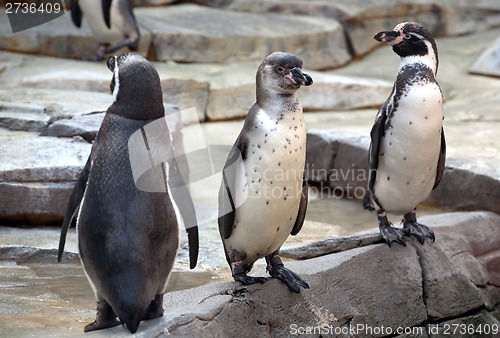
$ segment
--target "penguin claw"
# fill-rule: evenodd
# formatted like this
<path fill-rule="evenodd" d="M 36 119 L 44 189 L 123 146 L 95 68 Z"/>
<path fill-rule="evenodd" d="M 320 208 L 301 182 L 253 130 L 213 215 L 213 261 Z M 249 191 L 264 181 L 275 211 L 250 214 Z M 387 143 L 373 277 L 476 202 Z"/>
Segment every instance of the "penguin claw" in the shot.
<path fill-rule="evenodd" d="M 435 241 L 435 236 L 432 230 L 428 227 L 415 221 L 405 221 L 404 223 L 403 230 L 404 234 L 408 236 L 412 235 L 416 237 L 420 244 L 423 245 L 425 241 L 425 237 L 426 237 L 430 238 L 434 243 Z"/>
<path fill-rule="evenodd" d="M 281 264 L 274 266 L 268 270 L 270 275 L 273 277 L 278 278 L 285 283 L 286 283 L 290 290 L 297 293 L 300 293 L 300 286 L 306 289 L 310 289 L 308 283 L 302 279 L 299 275 L 289 269 L 286 268 Z"/>
<path fill-rule="evenodd" d="M 84 328 L 84 332 L 88 332 L 98 330 L 105 329 L 117 326 L 122 323 L 116 319 L 116 316 L 110 305 L 105 301 L 100 301 L 97 305 L 97 311 L 96 320 L 90 324 L 86 325 Z"/>
<path fill-rule="evenodd" d="M 384 240 L 388 245 L 390 248 L 393 241 L 400 244 L 404 246 L 406 246 L 406 242 L 404 238 L 403 239 L 404 233 L 402 229 L 395 228 L 393 227 L 389 224 L 385 224 L 383 225 L 379 225 L 380 232 Z"/>
<path fill-rule="evenodd" d="M 262 284 L 266 282 L 268 278 L 262 277 L 253 277 L 249 276 L 244 273 L 238 273 L 234 275 L 233 274 L 233 279 L 236 281 L 240 282 L 245 285 L 258 284 Z"/>

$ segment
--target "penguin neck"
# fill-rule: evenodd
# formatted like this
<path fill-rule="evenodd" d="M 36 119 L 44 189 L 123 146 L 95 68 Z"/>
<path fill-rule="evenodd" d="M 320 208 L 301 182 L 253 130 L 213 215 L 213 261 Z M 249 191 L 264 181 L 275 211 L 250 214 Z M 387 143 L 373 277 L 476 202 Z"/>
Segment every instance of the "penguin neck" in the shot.
<path fill-rule="evenodd" d="M 257 103 L 267 114 L 272 115 L 276 114 L 280 115 L 284 112 L 294 113 L 299 110 L 302 112 L 301 104 L 298 96 L 296 92 L 288 94 L 280 93 L 274 91 L 266 90 L 257 90 Z"/>
<path fill-rule="evenodd" d="M 399 69 L 401 69 L 406 66 L 419 63 L 424 65 L 431 69 L 435 77 L 437 73 L 438 63 L 438 58 L 437 53 L 434 47 L 430 42 L 426 41 L 427 48 L 428 52 L 424 55 L 410 55 L 401 57 L 401 61 Z"/>

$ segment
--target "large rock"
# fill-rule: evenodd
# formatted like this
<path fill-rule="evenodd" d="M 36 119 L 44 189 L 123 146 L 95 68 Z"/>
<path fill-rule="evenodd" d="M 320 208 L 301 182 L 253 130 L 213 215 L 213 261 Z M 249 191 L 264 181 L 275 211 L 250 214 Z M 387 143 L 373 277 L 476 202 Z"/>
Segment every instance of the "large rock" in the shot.
<path fill-rule="evenodd" d="M 457 1 L 451 0 L 444 1 L 428 0 L 411 1 L 405 0 L 385 0 L 376 2 L 360 0 L 345 0 L 329 2 L 323 0 L 301 1 L 235 0 L 226 3 L 218 4 L 233 10 L 260 13 L 277 13 L 291 15 L 304 15 L 314 17 L 325 17 L 337 20 L 343 24 L 349 41 L 356 56 L 361 56 L 373 49 L 378 44 L 373 39 L 374 34 L 380 31 L 392 29 L 397 23 L 408 21 L 408 18 L 425 26 L 436 36 L 462 35 L 498 26 L 500 19 L 497 13 L 500 9 L 498 2 L 491 0 L 480 1 L 468 0 Z"/>
<path fill-rule="evenodd" d="M 75 116 L 88 114 L 95 111 L 105 111 L 111 104 L 113 99 L 110 94 L 82 91 L 75 91 L 62 89 L 32 88 L 14 86 L 7 89 L 7 85 L 3 82 L 0 86 L 0 111 L 4 113 L 5 118 L 9 117 L 9 120 L 4 119 L 4 126 L 13 129 L 18 129 L 18 125 L 24 120 L 29 120 L 33 113 L 39 117 L 35 119 L 39 125 L 46 120 L 46 116 L 50 116 L 50 122 L 63 118 L 67 118 Z"/>
<path fill-rule="evenodd" d="M 112 102 L 112 97 L 110 93 L 110 83 L 112 75 L 103 61 L 99 63 L 71 60 L 58 59 L 50 57 L 37 57 L 14 53 L 0 52 L 0 65 L 5 64 L 6 69 L 0 78 L 0 88 L 4 88 L 5 92 L 0 89 L 0 111 L 6 109 L 2 101 L 11 101 L 16 103 L 8 103 L 9 111 L 13 110 L 13 106 L 25 105 L 26 97 L 30 97 L 29 101 L 40 103 L 43 109 L 50 111 L 52 105 L 57 112 L 59 105 L 70 106 L 65 109 L 66 116 L 74 115 L 83 110 L 87 113 L 106 110 Z M 154 63 L 160 77 L 165 102 L 183 109 L 195 108 L 198 113 L 199 120 L 204 122 L 209 94 L 209 83 L 204 74 L 197 73 L 197 69 L 174 64 Z M 11 87 L 21 87 L 24 89 L 15 89 Z M 17 63 L 16 59 L 22 61 Z M 89 92 L 100 92 L 94 94 Z"/>
<path fill-rule="evenodd" d="M 471 67 L 469 71 L 470 73 L 491 76 L 496 77 L 500 77 L 500 38 L 498 38 L 487 50 L 483 52 L 479 58 Z"/>
<path fill-rule="evenodd" d="M 0 220 L 18 222 L 25 221 L 36 223 L 47 223 L 60 222 L 65 212 L 67 202 L 77 176 L 83 167 L 90 153 L 91 145 L 83 140 L 48 137 L 39 137 L 35 133 L 1 131 L 0 136 L 1 143 L 0 160 Z"/>
<path fill-rule="evenodd" d="M 165 315 L 159 320 L 142 323 L 136 336 L 143 337 L 154 336 L 167 332 L 172 335 L 191 336 L 222 336 L 237 335 L 244 331 L 249 335 L 266 337 L 313 333 L 319 335 L 341 337 L 347 336 L 364 337 L 380 336 L 369 330 L 383 326 L 394 334 L 400 328 L 408 328 L 418 333 L 399 337 L 425 337 L 429 334 L 443 333 L 446 325 L 458 323 L 499 325 L 495 311 L 487 307 L 479 292 L 462 271 L 463 266 L 452 261 L 447 248 L 454 248 L 476 239 L 464 235 L 485 231 L 490 234 L 490 225 L 500 223 L 500 216 L 492 213 L 469 213 L 447 214 L 426 217 L 425 221 L 434 226 L 438 234 L 449 233 L 450 237 L 438 237 L 435 243 L 427 242 L 423 245 L 412 239 L 407 247 L 395 245 L 391 248 L 384 244 L 370 245 L 303 261 L 287 262 L 287 266 L 305 278 L 312 287 L 297 294 L 291 293 L 279 280 L 271 279 L 262 285 L 244 286 L 234 282 L 209 284 L 195 289 L 172 292 L 165 295 Z M 122 326 L 97 335 L 119 335 L 126 331 Z M 496 298 L 493 307 L 500 305 L 500 298 Z"/>
<path fill-rule="evenodd" d="M 393 84 L 389 82 L 371 78 L 351 76 L 345 76 L 316 72 L 308 72 L 312 77 L 314 82 L 311 86 L 301 88 L 300 93 L 302 104 L 305 110 L 312 111 L 349 110 L 355 109 L 373 107 L 379 107 L 385 102 L 385 98 L 390 94 Z"/>
<path fill-rule="evenodd" d="M 334 190 L 341 189 L 350 196 L 361 197 L 366 187 L 369 176 L 368 151 L 370 140 L 366 134 L 353 132 L 331 131 L 319 131 L 309 130 L 308 135 L 308 144 L 306 162 L 309 180 Z M 486 210 L 500 213 L 500 170 L 494 166 L 495 160 L 490 163 L 479 162 L 475 163 L 469 159 L 464 160 L 459 158 L 447 158 L 445 171 L 438 187 L 434 189 L 424 203 L 452 210 Z"/>
<path fill-rule="evenodd" d="M 302 17 L 291 17 L 273 14 L 257 15 L 253 14 L 233 12 L 193 5 L 179 5 L 159 8 L 137 8 L 135 12 L 139 22 L 155 32 L 153 40 L 154 50 L 154 59 L 162 61 L 171 60 L 184 62 L 223 63 L 239 61 L 252 61 L 259 62 L 272 52 L 278 50 L 286 51 L 301 57 L 308 68 L 319 69 L 338 67 L 347 63 L 351 58 L 348 52 L 342 27 L 337 21 L 329 19 Z"/>
<path fill-rule="evenodd" d="M 0 10 L 0 50 L 6 50 L 24 53 L 48 55 L 67 58 L 71 58 L 93 56 L 98 46 L 85 19 L 82 20 L 82 27 L 79 29 L 72 23 L 70 15 L 63 15 L 42 25 L 15 33 L 13 33 L 9 23 L 9 19 L 3 7 Z M 146 57 L 149 50 L 152 36 L 149 31 L 139 26 L 141 36 L 138 53 Z"/>

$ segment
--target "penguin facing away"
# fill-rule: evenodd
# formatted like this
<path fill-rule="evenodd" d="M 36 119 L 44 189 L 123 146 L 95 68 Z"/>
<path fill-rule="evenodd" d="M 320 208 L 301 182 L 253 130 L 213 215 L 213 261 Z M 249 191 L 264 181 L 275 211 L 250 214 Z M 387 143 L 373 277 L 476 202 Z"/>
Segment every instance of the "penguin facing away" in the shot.
<path fill-rule="evenodd" d="M 93 34 L 99 45 L 95 57 L 85 58 L 88 60 L 100 61 L 104 59 L 105 54 L 110 54 L 126 46 L 133 51 L 137 51 L 139 46 L 140 35 L 134 14 L 131 0 L 71 0 L 71 17 L 74 24 L 80 29 L 82 18 L 85 15 Z"/>
<path fill-rule="evenodd" d="M 301 85 L 309 86 L 313 82 L 310 76 L 302 72 L 302 61 L 296 56 L 281 52 L 276 52 L 269 55 L 259 66 L 256 77 L 256 102 L 247 114 L 243 127 L 229 155 L 223 170 L 223 177 L 219 193 L 219 229 L 226 255 L 234 280 L 246 284 L 265 283 L 266 277 L 252 277 L 247 275 L 256 260 L 265 257 L 269 274 L 283 281 L 294 292 L 300 292 L 300 287 L 309 288 L 308 284 L 298 275 L 284 266 L 279 256 L 279 249 L 289 235 L 296 235 L 301 229 L 304 221 L 307 205 L 307 182 L 304 171 L 305 166 L 306 132 L 302 108 L 297 92 Z"/>
<path fill-rule="evenodd" d="M 156 318 L 163 315 L 163 294 L 179 248 L 179 228 L 182 218 L 168 183 L 175 174 L 175 161 L 163 162 L 160 169 L 160 178 L 165 184 L 164 192 L 148 192 L 138 189 L 135 184 L 129 154 L 128 142 L 131 135 L 153 121 L 165 117 L 159 76 L 151 63 L 140 56 L 133 54 L 109 57 L 107 64 L 113 75 L 111 85 L 114 101 L 107 111 L 85 167 L 79 176 L 71 195 L 62 228 L 58 256 L 60 262 L 67 231 L 76 213 L 79 254 L 85 271 L 97 299 L 97 311 L 96 320 L 85 327 L 84 332 L 108 328 L 124 323 L 132 333 L 136 332 L 141 320 Z M 191 268 L 195 266 L 198 250 L 197 227 L 188 229 Z"/>
<path fill-rule="evenodd" d="M 369 155 L 370 165 L 370 174 L 368 186 L 370 201 L 376 209 L 378 214 L 379 228 L 382 236 L 389 246 L 394 242 L 406 245 L 403 235 L 414 235 L 422 245 L 427 237 L 435 241 L 433 230 L 416 221 L 416 208 L 440 182 L 444 171 L 446 148 L 444 132 L 442 124 L 443 116 L 443 100 L 441 90 L 435 78 L 438 66 L 438 56 L 436 44 L 430 33 L 418 23 L 406 22 L 397 25 L 393 31 L 385 31 L 375 34 L 374 39 L 392 46 L 394 52 L 402 58 L 396 80 L 391 94 L 379 111 L 371 132 L 371 142 Z M 387 220 L 386 211 L 403 214 L 403 229 L 396 228 Z"/>

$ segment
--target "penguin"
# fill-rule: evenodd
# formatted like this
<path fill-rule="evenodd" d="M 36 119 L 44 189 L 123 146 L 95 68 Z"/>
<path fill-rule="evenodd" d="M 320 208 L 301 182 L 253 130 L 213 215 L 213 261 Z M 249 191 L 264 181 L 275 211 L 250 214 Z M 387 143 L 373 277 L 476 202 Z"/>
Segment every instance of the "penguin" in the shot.
<path fill-rule="evenodd" d="M 230 266 L 234 280 L 246 285 L 258 283 L 264 283 L 267 279 L 263 277 L 252 277 L 247 275 L 256 260 L 265 256 L 268 274 L 281 280 L 293 291 L 299 293 L 300 287 L 309 288 L 308 284 L 299 275 L 284 267 L 279 255 L 279 249 L 289 235 L 297 235 L 302 227 L 306 213 L 308 197 L 305 173 L 306 130 L 302 107 L 297 92 L 302 85 L 309 86 L 314 82 L 309 75 L 302 72 L 303 62 L 296 56 L 282 52 L 273 52 L 259 65 L 256 77 L 256 102 L 248 112 L 242 129 L 230 153 L 224 166 L 219 194 L 219 211 L 218 224 L 227 260 Z"/>
<path fill-rule="evenodd" d="M 131 153 L 139 150 L 130 146 L 129 140 L 134 133 L 143 133 L 146 142 L 145 129 L 154 122 L 164 118 L 164 109 L 159 76 L 153 65 L 141 56 L 129 53 L 117 57 L 112 55 L 107 61 L 107 66 L 113 73 L 111 85 L 114 101 L 107 111 L 85 167 L 79 176 L 71 195 L 61 231 L 58 254 L 60 263 L 67 231 L 76 213 L 76 221 L 79 252 L 83 267 L 97 299 L 97 319 L 83 328 L 85 332 L 108 328 L 124 323 L 131 333 L 135 333 L 141 320 L 156 318 L 163 315 L 163 294 L 179 248 L 179 228 L 184 220 L 169 183 L 174 180 L 178 186 L 182 177 L 172 159 L 158 166 L 159 182 L 165 186 L 160 192 L 149 192 L 139 189 L 134 178 Z M 198 227 L 190 227 L 188 233 L 191 267 L 195 267 L 198 251 Z M 154 153 L 153 142 L 149 142 L 149 150 Z"/>
<path fill-rule="evenodd" d="M 393 31 L 383 31 L 376 34 L 374 39 L 392 46 L 394 52 L 402 58 L 394 86 L 389 97 L 378 112 L 370 134 L 371 138 L 369 153 L 370 172 L 368 186 L 369 195 L 365 205 L 370 204 L 377 210 L 380 233 L 389 246 L 394 242 L 407 245 L 403 236 L 415 236 L 422 245 L 427 237 L 434 242 L 436 236 L 429 227 L 417 222 L 416 215 L 416 208 L 440 182 L 444 171 L 446 152 L 446 145 L 443 124 L 443 99 L 441 89 L 435 78 L 438 66 L 438 55 L 436 43 L 427 29 L 415 22 L 405 22 L 397 25 Z M 387 217 L 386 212 L 403 214 L 403 229 L 393 227 Z"/>
<path fill-rule="evenodd" d="M 85 58 L 88 60 L 100 61 L 104 59 L 105 54 L 109 54 L 127 46 L 133 51 L 137 51 L 139 46 L 140 35 L 134 14 L 131 0 L 72 0 L 71 5 L 71 17 L 74 24 L 80 29 L 83 15 L 85 15 L 93 34 L 99 45 L 95 57 Z"/>

